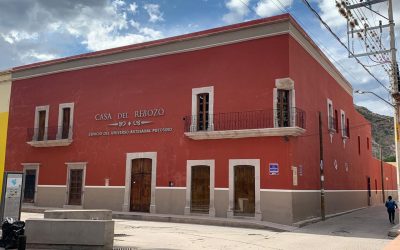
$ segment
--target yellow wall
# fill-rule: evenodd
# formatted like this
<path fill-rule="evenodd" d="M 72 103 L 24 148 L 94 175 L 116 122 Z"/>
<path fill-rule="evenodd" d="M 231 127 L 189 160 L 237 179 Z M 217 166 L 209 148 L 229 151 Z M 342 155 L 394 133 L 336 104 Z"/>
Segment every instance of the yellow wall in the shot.
<path fill-rule="evenodd" d="M 7 133 L 8 117 L 8 112 L 3 112 L 1 113 L 0 114 L 0 188 L 2 188 L 3 175 L 4 171 L 5 156 L 6 144 Z M 0 198 L 1 196 L 1 191 L 0 193 Z"/>
<path fill-rule="evenodd" d="M 2 186 L 3 178 L 5 163 L 6 143 L 7 135 L 8 117 L 10 97 L 11 91 L 11 74 L 8 72 L 0 72 L 0 190 L 2 190 Z M 0 196 L 1 198 L 1 191 Z"/>

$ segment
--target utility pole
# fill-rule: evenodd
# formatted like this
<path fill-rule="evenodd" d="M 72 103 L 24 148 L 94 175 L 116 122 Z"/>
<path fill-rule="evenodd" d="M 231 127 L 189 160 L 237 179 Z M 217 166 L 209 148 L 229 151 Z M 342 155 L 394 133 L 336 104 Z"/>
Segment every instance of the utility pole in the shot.
<path fill-rule="evenodd" d="M 349 29 L 348 32 L 348 39 L 353 38 L 356 32 L 357 36 L 365 41 L 366 53 L 354 54 L 348 57 L 361 57 L 375 55 L 385 55 L 390 52 L 390 61 L 391 67 L 390 66 L 391 93 L 394 104 L 394 124 L 395 134 L 396 156 L 396 160 L 397 166 L 396 170 L 397 180 L 397 198 L 400 199 L 400 186 L 399 182 L 400 176 L 399 169 L 400 171 L 400 135 L 399 131 L 400 125 L 400 85 L 399 73 L 396 57 L 395 34 L 394 30 L 393 7 L 392 0 L 366 0 L 355 4 L 349 5 L 336 2 L 340 12 L 347 20 Z M 388 21 L 388 24 L 384 25 L 380 21 L 379 26 L 370 27 L 366 21 L 361 28 L 357 30 L 353 29 L 357 26 L 360 26 L 360 22 L 365 20 L 363 19 L 359 20 L 357 14 L 353 15 L 352 11 L 361 8 L 365 8 L 374 13 L 382 17 Z M 383 28 L 389 28 L 390 48 L 387 50 L 382 47 L 382 42 L 380 39 L 380 44 L 374 44 L 373 38 L 376 33 L 372 31 L 372 35 L 370 34 L 371 30 L 379 30 L 382 35 Z M 387 18 L 372 9 L 372 6 L 384 2 L 388 2 L 388 14 Z M 368 42 L 372 43 L 369 45 L 366 43 Z M 368 38 L 369 34 L 372 38 Z M 348 42 L 349 46 L 350 42 Z"/>
<path fill-rule="evenodd" d="M 380 154 L 381 168 L 381 182 L 382 194 L 382 198 L 384 204 L 385 202 L 385 197 L 384 182 L 384 175 L 383 166 L 382 151 L 382 147 L 383 146 L 379 145 L 380 150 Z"/>
<path fill-rule="evenodd" d="M 399 131 L 398 131 L 400 123 L 399 124 L 400 119 L 399 116 L 400 100 L 399 87 L 400 79 L 398 79 L 398 67 L 396 58 L 395 35 L 394 29 L 393 10 L 392 0 L 388 0 L 388 15 L 389 19 L 390 41 L 391 59 L 392 63 L 392 96 L 394 100 L 395 108 L 394 124 L 395 132 L 396 157 L 397 169 L 396 173 L 397 177 L 397 190 L 398 200 L 400 197 L 400 188 L 399 181 L 400 173 L 399 175 L 400 165 L 400 158 L 399 160 L 400 152 Z"/>
<path fill-rule="evenodd" d="M 325 200 L 324 181 L 324 166 L 323 147 L 323 142 L 322 123 L 322 116 L 320 111 L 319 113 L 319 133 L 320 153 L 320 186 L 321 190 L 320 197 L 320 202 L 321 216 L 322 220 L 325 220 Z"/>

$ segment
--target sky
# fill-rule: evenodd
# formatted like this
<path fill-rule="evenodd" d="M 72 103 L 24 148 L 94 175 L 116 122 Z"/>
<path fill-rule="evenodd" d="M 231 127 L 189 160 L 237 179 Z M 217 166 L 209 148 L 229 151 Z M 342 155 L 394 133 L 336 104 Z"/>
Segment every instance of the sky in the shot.
<path fill-rule="evenodd" d="M 349 58 L 348 53 L 334 38 L 301 0 L 75 0 L 0 0 L 0 71 L 17 66 L 121 46 L 164 38 L 280 14 L 289 13 L 293 16 L 352 85 L 354 90 L 358 89 L 372 92 L 389 101 L 391 95 L 357 63 L 354 58 Z M 321 16 L 344 43 L 356 54 L 365 52 L 365 40 L 371 43 L 370 47 L 389 48 L 388 29 L 378 30 L 368 38 L 361 41 L 356 33 L 348 39 L 346 20 L 339 12 L 334 0 L 308 0 Z M 388 68 L 387 55 L 368 58 L 363 56 L 360 60 L 377 77 L 379 81 L 388 87 L 390 82 L 389 75 L 383 67 Z M 377 113 L 388 115 L 393 115 L 392 107 L 370 94 L 354 94 L 354 104 L 364 106 Z M 355 29 L 366 24 L 371 27 L 378 25 L 380 20 L 385 24 L 387 20 L 365 8 L 352 12 L 353 18 L 358 20 L 359 24 Z M 400 0 L 393 0 L 396 38 L 396 44 L 400 47 Z M 387 18 L 387 2 L 371 6 L 373 10 Z M 352 5 L 360 0 L 345 0 Z M 400 61 L 400 52 L 396 53 Z"/>

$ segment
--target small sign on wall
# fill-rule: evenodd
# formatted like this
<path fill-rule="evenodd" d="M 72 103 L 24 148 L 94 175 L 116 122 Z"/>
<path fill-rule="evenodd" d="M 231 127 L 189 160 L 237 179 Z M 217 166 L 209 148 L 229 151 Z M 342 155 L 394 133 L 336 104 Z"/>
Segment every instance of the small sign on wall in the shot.
<path fill-rule="evenodd" d="M 269 166 L 269 175 L 279 175 L 279 164 L 277 163 L 270 163 Z"/>

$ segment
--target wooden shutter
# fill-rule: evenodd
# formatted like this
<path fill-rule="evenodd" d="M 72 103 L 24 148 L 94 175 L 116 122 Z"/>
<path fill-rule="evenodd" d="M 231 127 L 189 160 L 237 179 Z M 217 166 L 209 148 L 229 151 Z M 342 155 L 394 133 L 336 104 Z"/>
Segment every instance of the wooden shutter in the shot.
<path fill-rule="evenodd" d="M 71 109 L 69 108 L 63 108 L 62 111 L 63 109 L 62 132 L 62 139 L 67 139 L 69 138 L 70 124 L 70 113 Z"/>
<path fill-rule="evenodd" d="M 199 131 L 203 131 L 208 129 L 209 117 L 209 94 L 207 93 L 202 93 L 197 95 L 197 130 Z"/>

